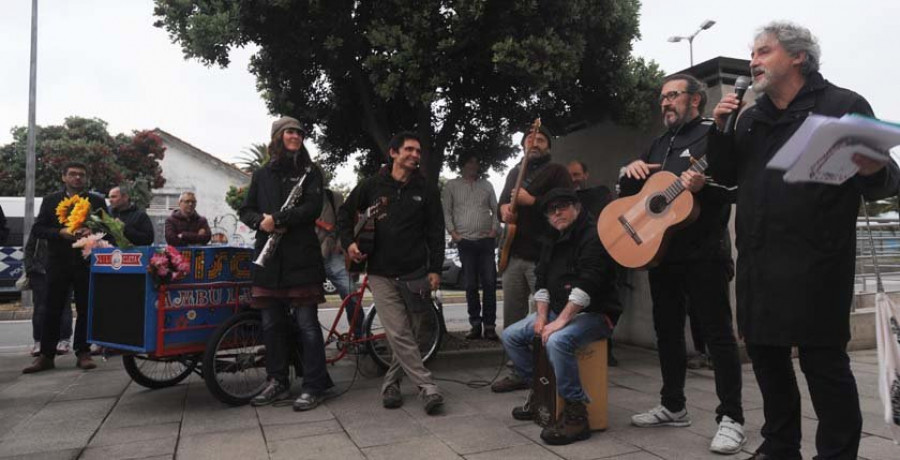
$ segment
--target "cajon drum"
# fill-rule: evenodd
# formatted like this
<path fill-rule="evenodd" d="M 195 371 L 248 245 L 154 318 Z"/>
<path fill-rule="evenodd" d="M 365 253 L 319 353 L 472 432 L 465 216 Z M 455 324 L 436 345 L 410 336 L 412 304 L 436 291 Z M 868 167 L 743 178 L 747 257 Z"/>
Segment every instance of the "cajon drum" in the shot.
<path fill-rule="evenodd" d="M 578 362 L 579 376 L 583 388 L 591 401 L 587 404 L 588 419 L 591 430 L 604 430 L 608 428 L 608 387 L 607 340 L 600 340 L 592 343 L 576 352 Z M 561 414 L 564 406 L 564 400 L 557 394 L 555 375 L 546 353 L 539 337 L 535 337 L 533 344 L 535 367 L 533 379 L 534 396 L 532 402 L 536 413 L 535 422 L 542 426 L 547 426 L 556 422 Z"/>

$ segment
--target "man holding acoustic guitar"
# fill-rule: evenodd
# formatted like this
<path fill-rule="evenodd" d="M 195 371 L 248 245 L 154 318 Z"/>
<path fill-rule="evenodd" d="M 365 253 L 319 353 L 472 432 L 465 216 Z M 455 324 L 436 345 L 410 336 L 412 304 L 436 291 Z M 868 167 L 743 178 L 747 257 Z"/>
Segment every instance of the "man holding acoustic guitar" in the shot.
<path fill-rule="evenodd" d="M 524 318 L 528 314 L 529 296 L 534 292 L 535 280 L 535 264 L 539 258 L 541 245 L 538 237 L 550 228 L 536 204 L 544 194 L 557 187 L 573 188 L 567 167 L 551 161 L 550 153 L 552 134 L 549 129 L 541 125 L 538 118 L 523 138 L 522 143 L 525 153 L 522 161 L 509 172 L 500 198 L 498 214 L 502 222 L 506 224 L 505 232 L 501 239 L 501 252 L 498 270 L 502 275 L 503 301 L 503 322 L 504 328 Z M 513 374 L 491 385 L 494 392 L 504 392 L 528 388 L 530 384 L 518 376 Z"/>
<path fill-rule="evenodd" d="M 666 132 L 654 141 L 647 153 L 624 168 L 620 183 L 621 195 L 648 196 L 647 205 L 633 206 L 624 212 L 616 212 L 617 202 L 608 205 L 601 220 L 612 214 L 618 223 L 626 219 L 645 240 L 647 233 L 639 226 L 643 223 L 669 220 L 664 214 L 677 211 L 676 204 L 654 210 L 652 197 L 681 195 L 679 199 L 687 199 L 689 216 L 677 230 L 670 228 L 659 231 L 669 233 L 668 245 L 657 246 L 656 254 L 648 254 L 649 278 L 662 377 L 661 404 L 645 413 L 634 415 L 631 422 L 638 427 L 689 426 L 691 421 L 686 409 L 684 389 L 686 374 L 685 326 L 686 308 L 692 309 L 691 319 L 698 321 L 715 367 L 716 390 L 720 403 L 716 410 L 719 427 L 710 447 L 713 452 L 728 454 L 738 453 L 745 442 L 741 396 L 741 370 L 733 328 L 728 287 L 728 262 L 731 256 L 725 242 L 733 192 L 708 181 L 701 172 L 706 149 L 706 140 L 713 123 L 700 117 L 707 99 L 702 83 L 690 75 L 676 74 L 665 79 L 659 100 Z M 635 207 L 653 217 L 632 215 Z M 629 256 L 635 256 L 637 251 L 653 244 L 643 244 L 634 249 Z M 599 227 L 605 245 L 604 225 L 602 221 Z M 606 245 L 615 258 L 613 247 Z"/>

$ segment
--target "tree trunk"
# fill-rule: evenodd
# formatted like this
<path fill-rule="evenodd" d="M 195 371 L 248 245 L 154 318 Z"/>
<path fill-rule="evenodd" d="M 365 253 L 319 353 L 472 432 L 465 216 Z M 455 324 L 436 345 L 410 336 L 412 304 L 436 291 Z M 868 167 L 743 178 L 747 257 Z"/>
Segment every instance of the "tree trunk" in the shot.
<path fill-rule="evenodd" d="M 416 109 L 417 116 L 418 132 L 421 139 L 422 147 L 422 158 L 420 166 L 426 179 L 433 184 L 437 184 L 443 164 L 444 154 L 443 148 L 436 148 L 434 127 L 431 120 L 432 116 L 430 107 L 420 104 Z"/>

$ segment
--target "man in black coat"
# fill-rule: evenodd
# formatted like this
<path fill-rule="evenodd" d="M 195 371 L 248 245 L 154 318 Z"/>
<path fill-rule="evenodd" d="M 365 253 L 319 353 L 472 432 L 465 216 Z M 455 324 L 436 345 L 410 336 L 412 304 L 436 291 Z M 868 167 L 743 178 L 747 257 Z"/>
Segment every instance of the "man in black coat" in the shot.
<path fill-rule="evenodd" d="M 697 326 L 706 342 L 715 367 L 716 392 L 720 402 L 716 410 L 717 432 L 710 445 L 710 450 L 724 455 L 738 452 L 746 441 L 743 430 L 744 419 L 741 401 L 742 381 L 729 297 L 729 264 L 731 255 L 725 242 L 733 192 L 690 170 L 693 161 L 704 157 L 707 149 L 707 137 L 713 123 L 700 117 L 706 102 L 706 95 L 701 82 L 688 74 L 675 74 L 664 79 L 659 100 L 664 122 L 668 130 L 653 142 L 648 152 L 625 167 L 620 182 L 621 196 L 638 194 L 649 176 L 658 171 L 667 171 L 679 176 L 696 200 L 700 213 L 697 220 L 674 233 L 659 265 L 649 270 L 654 326 L 656 333 L 663 384 L 659 406 L 632 417 L 632 424 L 639 427 L 686 426 L 691 424 L 684 391 L 686 374 L 685 323 L 686 312 L 690 309 L 692 326 Z"/>
<path fill-rule="evenodd" d="M 82 257 L 80 249 L 72 248 L 72 244 L 79 238 L 91 233 L 85 226 L 72 233 L 59 222 L 56 213 L 56 208 L 64 199 L 77 195 L 88 198 L 92 212 L 100 209 L 107 210 L 105 200 L 100 196 L 87 191 L 87 168 L 83 163 L 71 162 L 65 165 L 62 171 L 62 180 L 65 185 L 64 190 L 45 196 L 37 218 L 32 229 L 31 238 L 45 238 L 48 242 L 48 267 L 47 272 L 48 288 L 47 308 L 42 327 L 41 344 L 41 355 L 36 358 L 32 365 L 24 369 L 22 373 L 34 373 L 54 368 L 56 348 L 60 333 L 60 321 L 61 313 L 64 308 L 71 308 L 68 302 L 70 288 L 74 291 L 77 316 L 74 337 L 74 347 L 77 358 L 77 367 L 87 370 L 97 367 L 90 355 L 90 347 L 86 340 L 89 286 L 89 260 Z"/>
<path fill-rule="evenodd" d="M 418 169 L 421 156 L 421 142 L 415 133 L 401 132 L 393 137 L 389 144 L 390 163 L 376 175 L 364 179 L 355 187 L 338 213 L 338 228 L 342 245 L 355 263 L 367 262 L 370 288 L 377 306 L 377 313 L 393 353 L 393 361 L 385 376 L 382 388 L 382 406 L 391 409 L 402 407 L 403 401 L 400 391 L 400 380 L 404 371 L 417 387 L 423 399 L 426 413 L 435 414 L 443 405 L 443 398 L 430 371 L 424 366 L 412 324 L 422 324 L 417 316 L 431 308 L 431 291 L 439 288 L 445 247 L 445 229 L 440 194 L 436 186 L 428 182 Z M 354 233 L 354 221 L 357 215 L 376 205 L 380 207 L 375 224 L 373 245 L 361 245 Z"/>
<path fill-rule="evenodd" d="M 108 198 L 110 205 L 110 215 L 114 218 L 118 219 L 124 223 L 124 235 L 133 245 L 151 245 L 154 240 L 154 231 L 152 222 L 147 214 L 130 201 L 130 195 L 125 186 L 118 186 L 113 188 L 109 191 Z"/>
<path fill-rule="evenodd" d="M 900 169 L 888 158 L 881 162 L 854 155 L 859 172 L 841 185 L 784 182 L 783 171 L 766 169 L 766 164 L 811 113 L 835 117 L 851 113 L 873 116 L 870 105 L 862 96 L 827 82 L 818 71 L 820 48 L 808 29 L 789 23 L 773 22 L 760 30 L 754 41 L 751 64 L 754 91 L 763 95 L 739 119 L 733 136 L 722 134 L 727 116 L 740 107 L 735 94 L 725 95 L 714 111 L 718 129 L 710 134 L 710 170 L 714 178 L 722 183 L 738 185 L 736 230 L 738 323 L 764 400 L 765 423 L 761 431 L 764 441 L 753 458 L 760 459 L 800 459 L 801 401 L 791 359 L 791 348 L 796 346 L 819 423 L 816 437 L 817 459 L 856 459 L 862 424 L 857 388 L 845 348 L 850 338 L 849 319 L 854 283 L 856 225 L 861 196 L 868 200 L 880 199 L 896 194 L 900 180 Z"/>
<path fill-rule="evenodd" d="M 593 215 L 583 209 L 574 190 L 558 187 L 548 192 L 540 203 L 539 209 L 556 233 L 543 244 L 536 270 L 536 312 L 504 329 L 502 335 L 504 347 L 515 366 L 516 373 L 530 383 L 534 369 L 532 342 L 535 336 L 541 337 L 555 376 L 558 394 L 564 399 L 565 405 L 558 423 L 544 429 L 540 437 L 550 445 L 567 444 L 590 437 L 586 405 L 588 396 L 581 384 L 575 351 L 595 341 L 607 338 L 612 334 L 613 324 L 611 317 L 617 317 L 622 310 L 616 285 L 616 264 L 610 257 L 599 240 Z M 526 405 L 513 409 L 512 416 L 520 420 L 530 420 L 535 416 L 530 393 Z"/>
<path fill-rule="evenodd" d="M 512 196 L 522 166 L 522 162 L 513 167 L 507 175 L 503 190 L 498 198 L 498 215 L 501 221 L 507 224 L 507 235 L 511 223 L 516 223 L 516 231 L 510 247 L 507 266 L 502 273 L 503 305 L 503 322 L 505 327 L 527 317 L 530 306 L 529 297 L 534 291 L 535 278 L 534 269 L 540 255 L 540 238 L 550 230 L 538 207 L 539 200 L 552 189 L 560 187 L 573 188 L 567 166 L 551 161 L 552 133 L 546 126 L 541 125 L 538 131 L 532 135 L 528 130 L 521 143 L 528 162 L 522 182 L 516 196 Z M 491 385 L 492 392 L 504 392 L 527 389 L 530 383 L 513 373 Z M 513 200 L 515 204 L 515 215 L 511 211 Z M 504 244 L 501 238 L 501 251 Z"/>

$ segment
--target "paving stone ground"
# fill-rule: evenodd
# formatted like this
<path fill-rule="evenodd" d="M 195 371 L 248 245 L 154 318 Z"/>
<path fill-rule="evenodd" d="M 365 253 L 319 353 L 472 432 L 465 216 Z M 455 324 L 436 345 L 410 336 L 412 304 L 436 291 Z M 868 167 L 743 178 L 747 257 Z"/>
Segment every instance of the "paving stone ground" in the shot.
<path fill-rule="evenodd" d="M 159 390 L 148 390 L 130 381 L 117 357 L 86 373 L 74 368 L 73 357 L 60 357 L 57 370 L 26 376 L 19 372 L 31 359 L 19 353 L 0 355 L 0 458 L 37 459 L 419 459 L 437 460 L 450 459 L 613 459 L 620 460 L 746 458 L 760 442 L 759 428 L 763 420 L 761 398 L 749 365 L 744 365 L 744 401 L 749 439 L 745 452 L 728 458 L 710 453 L 707 448 L 716 428 L 714 410 L 717 402 L 712 371 L 689 371 L 686 394 L 693 423 L 692 427 L 643 429 L 630 426 L 630 415 L 657 405 L 660 383 L 657 355 L 651 350 L 616 346 L 620 367 L 610 369 L 609 407 L 610 427 L 606 432 L 595 432 L 589 440 L 560 448 L 543 445 L 537 425 L 512 419 L 509 410 L 524 399 L 524 393 L 493 394 L 488 388 L 472 388 L 459 382 L 493 379 L 503 358 L 496 350 L 440 356 L 431 365 L 446 397 L 446 410 L 439 416 L 426 416 L 410 384 L 402 386 L 406 404 L 397 411 L 380 407 L 379 382 L 372 365 L 363 361 L 362 374 L 353 381 L 355 362 L 348 360 L 330 368 L 340 390 L 352 386 L 350 390 L 312 411 L 297 414 L 288 407 L 227 407 L 214 399 L 196 375 L 176 386 Z M 900 458 L 900 448 L 890 441 L 877 398 L 877 365 L 874 351 L 852 352 L 853 367 L 860 386 L 864 424 L 860 458 L 883 460 Z M 803 393 L 803 458 L 813 458 L 816 421 L 799 368 L 798 375 Z"/>

